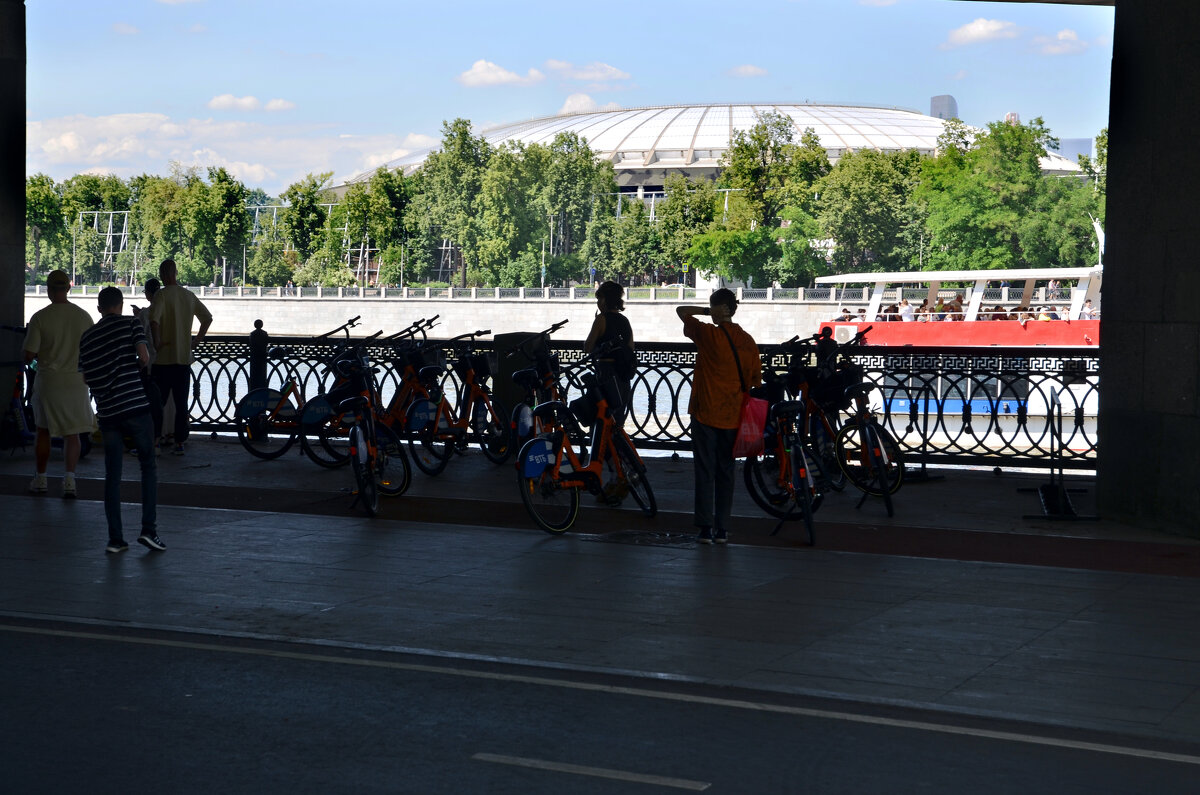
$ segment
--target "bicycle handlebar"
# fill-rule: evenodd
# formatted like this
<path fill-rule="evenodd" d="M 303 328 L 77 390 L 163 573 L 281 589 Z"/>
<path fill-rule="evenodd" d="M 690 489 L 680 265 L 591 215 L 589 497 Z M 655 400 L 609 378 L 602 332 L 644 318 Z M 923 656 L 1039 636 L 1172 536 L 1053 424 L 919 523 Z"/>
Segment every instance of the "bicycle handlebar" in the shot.
<path fill-rule="evenodd" d="M 345 323 L 336 328 L 316 336 L 317 339 L 328 337 L 337 334 L 338 332 L 345 331 L 347 338 L 349 337 L 349 329 L 358 325 L 358 321 L 361 319 L 361 315 L 357 316 L 354 316 Z"/>
<path fill-rule="evenodd" d="M 505 359 L 509 358 L 518 353 L 521 353 L 531 360 L 534 358 L 523 348 L 526 344 L 540 338 L 547 337 L 564 326 L 569 323 L 569 318 L 554 324 L 547 329 L 543 331 L 531 334 L 524 338 L 505 354 Z"/>

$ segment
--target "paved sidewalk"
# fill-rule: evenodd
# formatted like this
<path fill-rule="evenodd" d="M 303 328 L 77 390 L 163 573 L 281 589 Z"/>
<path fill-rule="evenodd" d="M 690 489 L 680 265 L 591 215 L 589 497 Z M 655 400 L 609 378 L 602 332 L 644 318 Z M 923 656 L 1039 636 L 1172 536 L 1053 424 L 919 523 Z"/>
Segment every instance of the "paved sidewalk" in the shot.
<path fill-rule="evenodd" d="M 905 486 L 892 521 L 873 502 L 856 511 L 850 494 L 830 501 L 819 513 L 819 548 L 802 547 L 798 527 L 768 537 L 772 525 L 739 501 L 738 542 L 728 548 L 697 546 L 689 537 L 690 462 L 654 458 L 651 477 L 664 510 L 654 521 L 626 509 L 588 508 L 581 532 L 555 538 L 531 528 L 516 497 L 511 468 L 494 469 L 476 455 L 455 459 L 442 479 L 415 474 L 412 493 L 389 503 L 385 518 L 368 519 L 349 510 L 348 471 L 326 472 L 301 459 L 254 462 L 234 444 L 197 440 L 186 457 L 161 457 L 160 533 L 170 549 L 158 555 L 139 548 L 107 557 L 97 455 L 80 465 L 80 500 L 58 498 L 59 457 L 52 458 L 50 496 L 24 495 L 32 454 L 0 455 L 0 509 L 4 516 L 0 557 L 0 613 L 11 620 L 54 619 L 371 647 L 686 681 L 1022 720 L 1131 736 L 1193 754 L 1200 748 L 1200 569 L 1195 542 L 1104 524 L 1025 521 L 1019 515 L 1038 511 L 1036 496 L 1014 492 L 1034 479 L 952 472 L 941 484 Z M 930 549 L 901 554 L 835 551 L 835 546 L 910 545 L 921 532 Z M 1032 546 L 1042 556 L 1066 556 L 1037 566 L 1003 562 Z M 137 507 L 126 505 L 126 526 L 136 528 Z M 126 476 L 134 486 L 136 459 L 126 458 Z M 1121 553 L 1109 566 L 1097 550 Z"/>

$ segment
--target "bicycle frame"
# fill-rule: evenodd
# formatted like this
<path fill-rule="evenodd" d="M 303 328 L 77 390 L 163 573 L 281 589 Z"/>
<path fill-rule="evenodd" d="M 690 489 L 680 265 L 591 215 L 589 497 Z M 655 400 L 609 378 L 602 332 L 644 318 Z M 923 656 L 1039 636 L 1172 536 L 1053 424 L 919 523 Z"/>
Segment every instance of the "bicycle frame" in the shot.
<path fill-rule="evenodd" d="M 576 422 L 566 404 L 559 402 L 543 403 L 535 410 L 535 414 L 551 414 L 570 418 L 567 423 L 556 423 L 556 428 L 530 443 L 541 441 L 546 444 L 543 468 L 532 472 L 528 466 L 523 474 L 528 477 L 539 477 L 547 466 L 551 468 L 556 489 L 584 488 L 593 493 L 599 493 L 602 486 L 605 462 L 609 463 L 620 478 L 626 477 L 615 446 L 617 433 L 640 463 L 642 459 L 624 429 L 617 426 L 608 414 L 608 402 L 602 398 L 597 401 L 597 416 L 592 426 L 590 443 L 585 453 L 583 446 L 577 455 L 565 426 Z M 564 462 L 570 466 L 570 472 L 563 473 Z M 533 460 L 532 468 L 536 468 L 542 462 Z M 527 461 L 543 458 L 532 454 Z M 586 466 L 582 461 L 584 454 L 589 458 Z"/>

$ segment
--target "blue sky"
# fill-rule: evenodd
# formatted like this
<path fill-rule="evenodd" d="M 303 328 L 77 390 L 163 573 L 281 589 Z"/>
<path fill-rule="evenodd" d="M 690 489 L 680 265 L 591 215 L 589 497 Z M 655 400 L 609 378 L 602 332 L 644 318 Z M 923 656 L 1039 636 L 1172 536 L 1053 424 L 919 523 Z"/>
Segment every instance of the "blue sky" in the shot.
<path fill-rule="evenodd" d="M 927 0 L 799 0 L 740 4 L 702 0 L 586 3 L 533 1 L 428 3 L 376 0 L 105 0 L 28 0 L 27 171 L 64 179 L 76 173 L 167 174 L 172 160 L 188 166 L 223 165 L 247 184 L 275 194 L 309 172 L 333 171 L 336 182 L 439 140 L 442 121 L 464 116 L 481 129 L 490 125 L 573 110 L 680 103 L 804 101 L 901 106 L 928 113 L 931 95 L 953 94 L 965 122 L 981 126 L 1016 110 L 1024 121 L 1040 115 L 1060 138 L 1092 138 L 1107 124 L 1113 9 L 1084 6 Z"/>

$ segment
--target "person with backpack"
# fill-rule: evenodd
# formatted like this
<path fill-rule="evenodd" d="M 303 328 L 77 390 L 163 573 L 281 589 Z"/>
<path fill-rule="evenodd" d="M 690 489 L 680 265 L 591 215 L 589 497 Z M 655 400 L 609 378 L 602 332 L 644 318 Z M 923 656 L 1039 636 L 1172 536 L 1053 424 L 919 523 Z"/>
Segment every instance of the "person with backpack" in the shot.
<path fill-rule="evenodd" d="M 597 348 L 620 338 L 621 343 L 597 362 L 597 375 L 602 386 L 606 388 L 606 398 L 610 398 L 609 402 L 619 401 L 619 405 L 610 405 L 609 414 L 618 424 L 622 423 L 630 407 L 632 388 L 632 381 L 636 374 L 636 356 L 632 329 L 629 320 L 621 313 L 624 307 L 622 286 L 615 282 L 606 281 L 597 288 L 595 293 L 598 312 L 584 344 L 584 353 L 590 353 Z M 615 394 L 607 394 L 612 391 L 608 385 L 615 385 Z"/>

